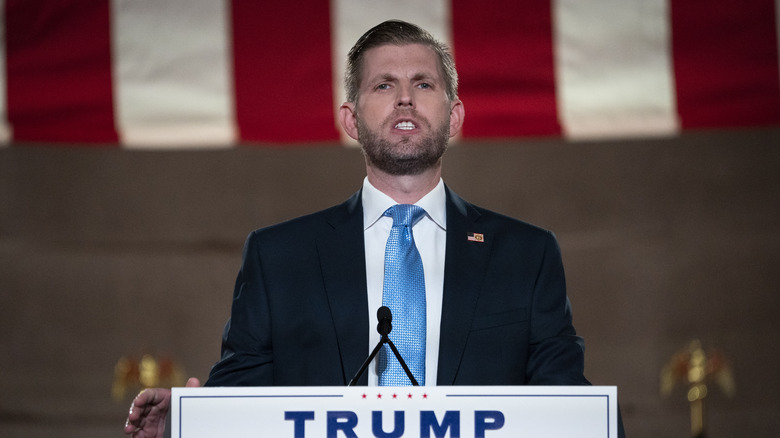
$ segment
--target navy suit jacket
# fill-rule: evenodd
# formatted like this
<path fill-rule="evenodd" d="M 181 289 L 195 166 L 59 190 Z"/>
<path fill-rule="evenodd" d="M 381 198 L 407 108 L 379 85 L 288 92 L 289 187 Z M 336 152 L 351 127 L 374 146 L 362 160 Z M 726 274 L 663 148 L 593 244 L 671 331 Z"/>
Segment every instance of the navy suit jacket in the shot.
<path fill-rule="evenodd" d="M 376 324 L 368 310 L 361 194 L 357 193 L 344 203 L 316 213 L 252 232 L 245 243 L 242 266 L 235 285 L 231 317 L 224 330 L 221 360 L 213 366 L 207 386 L 323 385 L 336 387 L 348 383 L 370 353 L 369 332 Z M 584 344 L 573 328 L 559 247 L 553 234 L 538 227 L 474 206 L 447 189 L 447 228 L 445 271 L 437 385 L 568 385 L 589 384 L 584 375 Z M 484 235 L 483 243 L 467 240 L 468 232 Z M 365 374 L 359 383 L 366 385 Z"/>

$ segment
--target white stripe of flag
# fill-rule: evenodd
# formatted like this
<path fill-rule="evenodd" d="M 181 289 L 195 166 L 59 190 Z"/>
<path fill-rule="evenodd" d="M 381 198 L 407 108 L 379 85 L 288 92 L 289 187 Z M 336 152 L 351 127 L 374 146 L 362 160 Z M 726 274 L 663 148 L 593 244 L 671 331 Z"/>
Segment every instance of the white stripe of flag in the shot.
<path fill-rule="evenodd" d="M 555 0 L 553 4 L 558 113 L 566 137 L 576 139 L 617 137 L 640 135 L 671 135 L 679 131 L 670 48 L 669 0 L 593 0 L 586 2 L 578 0 Z"/>
<path fill-rule="evenodd" d="M 776 20 L 775 18 L 777 40 L 778 48 L 778 52 L 780 52 L 780 0 L 775 0 L 775 10 Z M 778 56 L 778 60 L 779 68 L 780 70 L 780 56 Z M 780 81 L 780 75 L 777 80 Z"/>
<path fill-rule="evenodd" d="M 114 86 L 117 127 L 121 143 L 128 147 L 231 146 L 236 138 L 233 98 L 229 0 L 112 0 L 112 14 Z"/>
<path fill-rule="evenodd" d="M 7 147 L 11 139 L 11 130 L 9 122 L 8 124 L 7 98 L 6 91 L 7 87 L 6 76 L 6 56 L 5 43 L 0 44 L 0 147 Z M 2 14 L 2 18 L 0 21 L 0 35 L 6 35 L 4 14 Z M 5 0 L 0 0 L 0 12 L 5 10 Z"/>

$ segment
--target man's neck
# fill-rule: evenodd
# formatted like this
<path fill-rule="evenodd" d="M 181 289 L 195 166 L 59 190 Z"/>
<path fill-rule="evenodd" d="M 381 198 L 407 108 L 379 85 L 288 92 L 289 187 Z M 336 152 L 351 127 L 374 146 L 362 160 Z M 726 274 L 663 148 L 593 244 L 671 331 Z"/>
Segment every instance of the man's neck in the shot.
<path fill-rule="evenodd" d="M 370 183 L 376 188 L 400 204 L 413 204 L 421 199 L 438 185 L 441 177 L 441 163 L 436 166 L 418 175 L 404 175 L 400 176 L 387 174 L 372 166 L 367 165 L 367 176 Z"/>

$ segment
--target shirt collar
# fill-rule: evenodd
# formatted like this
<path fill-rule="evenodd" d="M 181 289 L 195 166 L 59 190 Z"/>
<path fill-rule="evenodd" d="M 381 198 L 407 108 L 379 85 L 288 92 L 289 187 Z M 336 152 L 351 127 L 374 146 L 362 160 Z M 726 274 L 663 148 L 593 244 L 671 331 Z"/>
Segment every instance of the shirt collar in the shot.
<path fill-rule="evenodd" d="M 393 199 L 377 189 L 365 177 L 363 184 L 362 198 L 364 221 L 364 230 L 369 228 L 375 224 L 383 215 L 386 210 L 392 206 L 398 204 Z M 415 204 L 421 207 L 426 211 L 427 215 L 437 226 L 446 231 L 446 197 L 443 180 L 440 178 L 437 186 Z"/>

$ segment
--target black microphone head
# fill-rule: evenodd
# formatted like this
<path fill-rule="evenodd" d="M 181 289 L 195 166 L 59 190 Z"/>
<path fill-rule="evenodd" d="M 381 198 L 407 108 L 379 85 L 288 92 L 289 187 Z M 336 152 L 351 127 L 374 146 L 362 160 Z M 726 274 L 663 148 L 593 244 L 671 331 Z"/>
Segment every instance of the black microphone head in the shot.
<path fill-rule="evenodd" d="M 381 306 L 377 311 L 377 319 L 381 321 L 381 320 L 386 319 L 391 322 L 392 320 L 392 313 L 390 309 L 386 306 Z"/>
<path fill-rule="evenodd" d="M 391 332 L 392 328 L 392 313 L 390 309 L 385 306 L 381 306 L 377 312 L 377 317 L 378 321 L 377 330 L 381 336 L 386 336 Z"/>

